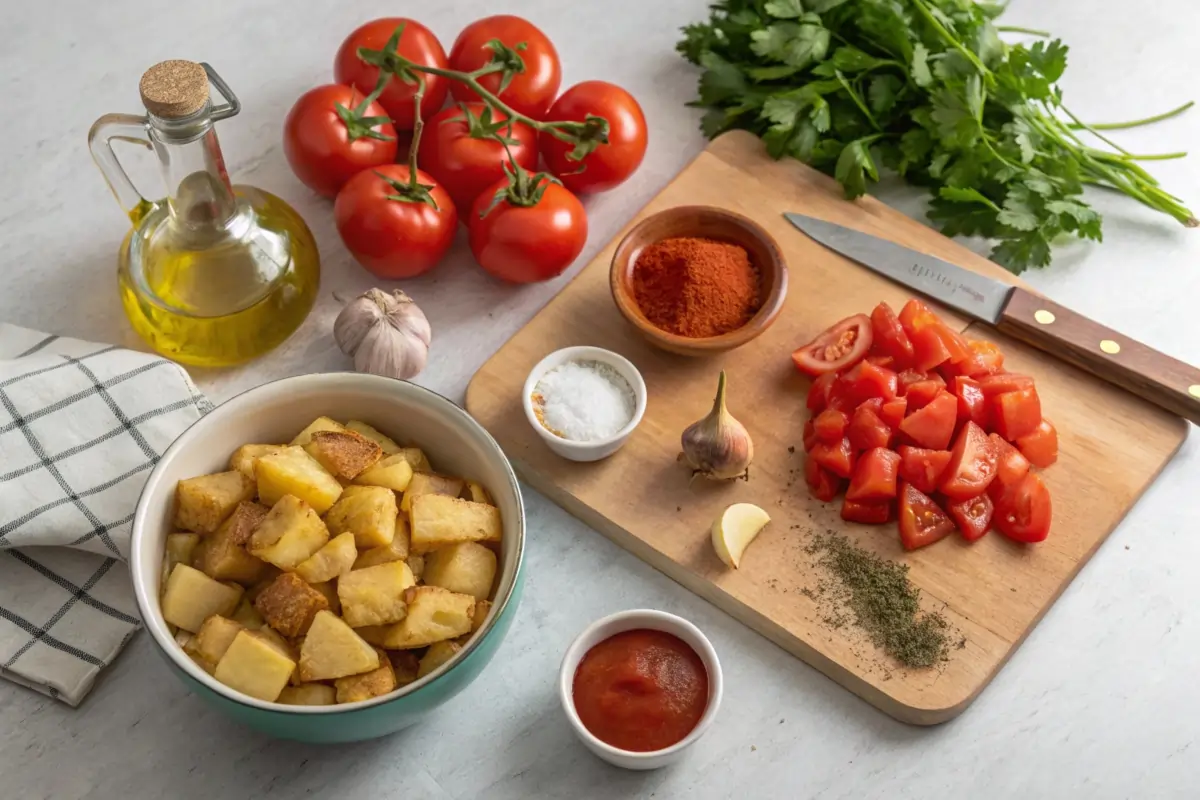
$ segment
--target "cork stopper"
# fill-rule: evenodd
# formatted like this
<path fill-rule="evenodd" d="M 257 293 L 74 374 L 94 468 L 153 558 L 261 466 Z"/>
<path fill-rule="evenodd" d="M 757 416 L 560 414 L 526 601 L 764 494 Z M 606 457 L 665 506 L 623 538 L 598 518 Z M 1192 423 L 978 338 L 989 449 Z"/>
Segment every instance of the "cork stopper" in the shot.
<path fill-rule="evenodd" d="M 202 109 L 208 100 L 208 77 L 203 67 L 197 63 L 185 60 L 168 60 L 157 64 L 146 71 L 140 81 L 139 88 L 142 101 L 148 111 L 161 118 L 174 119 L 186 117 Z"/>

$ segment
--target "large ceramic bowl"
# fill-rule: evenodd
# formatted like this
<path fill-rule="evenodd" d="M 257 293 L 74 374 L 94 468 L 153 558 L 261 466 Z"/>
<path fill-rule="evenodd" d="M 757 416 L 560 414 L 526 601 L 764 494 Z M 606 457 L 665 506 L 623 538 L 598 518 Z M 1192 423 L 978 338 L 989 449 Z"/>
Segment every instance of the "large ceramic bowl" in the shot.
<path fill-rule="evenodd" d="M 271 735 L 311 742 L 344 742 L 374 738 L 405 728 L 457 694 L 482 672 L 511 626 L 521 594 L 525 523 L 521 495 L 512 468 L 492 437 L 462 409 L 439 395 L 410 383 L 354 373 L 331 373 L 290 378 L 266 384 L 230 400 L 194 424 L 172 444 L 149 477 L 136 511 L 132 533 L 131 569 L 138 606 L 148 632 L 164 660 L 189 688 L 227 715 Z M 496 501 L 503 519 L 503 537 L 494 605 L 482 628 L 455 658 L 434 672 L 392 694 L 352 704 L 302 707 L 260 701 L 230 689 L 199 668 L 174 640 L 161 614 L 159 593 L 165 538 L 171 529 L 177 480 L 225 470 L 231 451 L 245 443 L 287 441 L 312 420 L 321 415 L 343 420 L 359 419 L 420 448 L 446 473 L 467 475 L 483 484 Z"/>

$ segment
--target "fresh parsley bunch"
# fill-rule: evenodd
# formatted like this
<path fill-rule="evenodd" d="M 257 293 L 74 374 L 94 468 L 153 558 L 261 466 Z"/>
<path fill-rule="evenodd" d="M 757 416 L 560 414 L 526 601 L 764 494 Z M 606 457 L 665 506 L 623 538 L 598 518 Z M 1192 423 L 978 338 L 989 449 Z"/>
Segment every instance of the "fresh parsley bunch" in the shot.
<path fill-rule="evenodd" d="M 1050 264 L 1052 242 L 1064 235 L 1101 240 L 1101 217 L 1082 200 L 1082 188 L 1090 184 L 1117 190 L 1194 228 L 1198 220 L 1136 162 L 1181 157 L 1183 153 L 1143 156 L 1131 154 L 1101 135 L 1100 129 L 1127 127 L 1166 118 L 1189 108 L 1191 103 L 1148 120 L 1104 126 L 1085 126 L 1063 104 L 1057 82 L 1066 67 L 1067 48 L 1058 40 L 1018 46 L 1003 42 L 998 33 L 1007 30 L 1046 36 L 1039 32 L 993 25 L 1003 6 L 964 0 L 719 0 L 708 22 L 686 26 L 677 50 L 702 69 L 696 105 L 707 108 L 701 127 L 708 138 L 733 128 L 747 129 L 762 137 L 772 157 L 792 156 L 835 176 L 850 199 L 864 194 L 883 166 L 934 192 L 929 215 L 947 235 L 978 235 L 998 241 L 990 257 L 1014 272 Z M 1113 150 L 1091 148 L 1075 131 L 1087 129 Z"/>

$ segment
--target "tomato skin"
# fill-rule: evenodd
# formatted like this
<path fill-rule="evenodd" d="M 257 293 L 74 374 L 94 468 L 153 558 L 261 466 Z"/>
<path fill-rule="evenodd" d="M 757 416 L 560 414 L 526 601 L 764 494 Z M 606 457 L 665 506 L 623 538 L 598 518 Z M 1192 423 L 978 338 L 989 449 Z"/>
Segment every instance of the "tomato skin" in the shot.
<path fill-rule="evenodd" d="M 944 322 L 939 322 L 931 326 L 949 354 L 949 362 L 957 364 L 967 359 L 971 352 L 965 339 L 957 332 L 948 327 Z"/>
<path fill-rule="evenodd" d="M 852 367 L 842 378 L 850 387 L 850 392 L 856 399 L 863 400 L 871 398 L 880 398 L 887 400 L 896 398 L 898 390 L 898 381 L 897 374 L 889 369 L 881 367 L 864 360 Z"/>
<path fill-rule="evenodd" d="M 588 227 L 586 212 L 576 196 L 558 184 L 548 184 L 539 202 L 529 207 L 514 206 L 506 198 L 484 215 L 495 194 L 509 184 L 505 179 L 484 190 L 476 200 L 468 223 L 469 243 L 476 260 L 485 271 L 502 280 L 520 284 L 548 280 L 561 274 L 574 262 L 586 244 Z"/>
<path fill-rule="evenodd" d="M 1052 508 L 1050 493 L 1038 475 L 1029 471 L 1018 483 L 1005 488 L 1002 492 L 993 493 L 992 498 L 995 503 L 994 525 L 1001 533 L 1018 542 L 1029 543 L 1044 541 L 1047 537 L 1051 526 Z"/>
<path fill-rule="evenodd" d="M 1058 454 L 1058 438 L 1056 428 L 1047 420 L 1043 418 L 1036 429 L 1032 433 L 1019 437 L 1016 442 L 1017 448 L 1035 467 L 1044 468 L 1056 462 Z"/>
<path fill-rule="evenodd" d="M 957 415 L 957 401 L 955 397 L 942 389 L 939 394 L 926 406 L 910 414 L 901 422 L 900 429 L 913 443 L 921 447 L 937 450 L 946 449 L 954 432 Z"/>
<path fill-rule="evenodd" d="M 949 464 L 940 482 L 940 491 L 953 500 L 963 500 L 983 494 L 996 476 L 998 465 L 996 450 L 985 431 L 973 422 L 968 421 L 959 434 L 952 451 Z"/>
<path fill-rule="evenodd" d="M 990 528 L 994 513 L 994 506 L 992 501 L 986 493 L 981 495 L 947 503 L 945 510 L 955 523 L 965 539 L 972 542 L 977 540 L 987 533 Z"/>
<path fill-rule="evenodd" d="M 880 446 L 868 450 L 859 457 L 846 496 L 847 500 L 860 501 L 893 499 L 897 493 L 897 483 L 901 458 L 898 454 L 884 447 Z"/>
<path fill-rule="evenodd" d="M 899 320 L 903 328 L 910 336 L 919 329 L 941 322 L 936 314 L 920 300 L 915 298 L 908 301 L 902 309 L 899 315 Z"/>
<path fill-rule="evenodd" d="M 829 443 L 839 442 L 845 434 L 849 419 L 845 413 L 839 410 L 830 408 L 823 411 L 813 419 L 814 427 L 814 433 L 818 441 Z"/>
<path fill-rule="evenodd" d="M 822 467 L 812 457 L 805 457 L 805 479 L 814 497 L 823 502 L 830 502 L 835 498 L 841 487 L 841 479 L 837 476 Z"/>
<path fill-rule="evenodd" d="M 854 460 L 852 448 L 849 441 L 844 438 L 839 442 L 830 444 L 817 441 L 809 451 L 809 456 L 820 466 L 828 470 L 835 475 L 842 478 L 848 478 L 852 476 Z"/>
<path fill-rule="evenodd" d="M 810 342 L 792 353 L 792 359 L 798 371 L 813 376 L 817 376 L 846 369 L 862 360 L 870 349 L 873 339 L 870 320 L 866 315 L 860 314 L 844 319 L 826 329 Z"/>
<path fill-rule="evenodd" d="M 999 394 L 1018 391 L 1034 387 L 1034 380 L 1030 376 L 1014 373 L 998 373 L 993 375 L 983 376 L 978 379 L 980 387 L 985 397 L 990 400 L 995 396 Z"/>
<path fill-rule="evenodd" d="M 909 551 L 937 542 L 955 530 L 955 524 L 937 504 L 934 500 L 910 484 L 905 483 L 900 486 L 898 517 L 901 543 Z"/>
<path fill-rule="evenodd" d="M 805 421 L 802 434 L 804 451 L 809 452 L 812 448 L 818 441 L 815 432 L 813 420 L 810 419 Z"/>
<path fill-rule="evenodd" d="M 920 328 L 910 333 L 915 355 L 915 365 L 917 369 L 928 371 L 950 360 L 951 353 L 937 329 L 938 322 Z"/>
<path fill-rule="evenodd" d="M 807 395 L 806 406 L 814 415 L 825 409 L 829 402 L 831 389 L 839 376 L 834 372 L 827 372 L 818 376 L 813 382 Z"/>
<path fill-rule="evenodd" d="M 299 98 L 288 113 L 284 125 L 284 153 L 291 168 L 301 182 L 322 196 L 334 197 L 343 185 L 361 170 L 394 162 L 397 154 L 396 130 L 389 122 L 374 126 L 373 131 L 390 138 L 386 141 L 363 135 L 352 142 L 345 124 L 335 111 L 338 104 L 353 111 L 365 99 L 363 94 L 353 87 L 337 84 L 328 84 L 311 89 Z M 373 101 L 365 110 L 363 117 L 385 116 L 383 108 Z"/>
<path fill-rule="evenodd" d="M 847 497 L 843 502 L 840 515 L 843 520 L 865 524 L 885 524 L 890 520 L 892 513 L 892 504 L 890 500 L 858 501 L 852 500 Z"/>
<path fill-rule="evenodd" d="M 441 111 L 426 122 L 419 148 L 418 157 L 420 168 L 434 177 L 449 193 L 463 223 L 467 221 L 475 200 L 481 192 L 505 178 L 504 164 L 509 160 L 504 145 L 495 139 L 471 138 L 462 106 L 451 106 Z M 536 132 L 529 126 L 518 122 L 500 132 L 517 142 L 508 146 L 508 151 L 519 165 L 530 171 L 536 170 L 537 158 Z M 482 102 L 466 103 L 466 110 L 477 119 L 486 107 Z M 503 113 L 493 113 L 495 121 L 508 119 Z"/>
<path fill-rule="evenodd" d="M 483 87 L 497 96 L 518 113 L 539 120 L 546 119 L 546 113 L 557 95 L 561 82 L 561 65 L 557 51 L 547 36 L 531 22 L 515 15 L 496 15 L 478 20 L 466 26 L 459 34 L 451 48 L 448 61 L 451 69 L 471 73 L 491 61 L 494 52 L 487 46 L 493 38 L 512 48 L 523 42 L 526 47 L 518 52 L 525 66 L 524 71 L 513 76 L 508 86 L 500 91 L 501 77 L 499 73 L 482 76 L 478 80 Z M 480 101 L 479 96 L 467 85 L 457 81 L 451 81 L 450 90 L 456 101 Z"/>
<path fill-rule="evenodd" d="M 872 312 L 871 316 L 874 338 L 873 350 L 883 356 L 893 358 L 893 369 L 902 370 L 908 368 L 914 361 L 914 350 L 907 333 L 892 308 L 885 302 L 881 302 Z"/>
<path fill-rule="evenodd" d="M 399 25 L 405 26 L 396 48 L 401 55 L 417 64 L 444 69 L 449 65 L 442 44 L 429 29 L 412 19 L 395 17 L 378 19 L 364 24 L 355 30 L 344 40 L 335 57 L 334 74 L 337 83 L 352 85 L 365 95 L 373 91 L 379 78 L 379 68 L 365 63 L 356 55 L 360 46 L 373 50 L 381 50 Z M 397 130 L 411 130 L 414 126 L 414 99 L 417 87 L 405 83 L 394 75 L 377 101 L 387 112 Z M 423 119 L 428 119 L 442 107 L 448 91 L 449 80 L 440 76 L 423 73 L 425 92 L 421 101 L 421 114 Z"/>
<path fill-rule="evenodd" d="M 906 397 L 899 397 L 882 404 L 878 414 L 881 420 L 886 424 L 894 431 L 898 429 L 901 422 L 904 418 L 906 413 L 908 402 Z"/>
<path fill-rule="evenodd" d="M 407 165 L 392 164 L 361 172 L 349 181 L 338 194 L 334 207 L 335 222 L 342 240 L 358 262 L 377 276 L 387 279 L 411 278 L 429 271 L 440 261 L 452 244 L 457 226 L 457 214 L 449 196 L 432 177 L 418 170 L 418 182 L 432 186 L 431 195 L 439 208 L 435 209 L 424 203 L 404 202 L 388 199 L 396 190 L 378 175 L 381 174 L 403 183 L 408 181 L 410 173 Z"/>
<path fill-rule="evenodd" d="M 990 412 L 993 429 L 1002 436 L 1010 441 L 1015 441 L 1036 431 L 1042 420 L 1040 400 L 1035 389 L 1031 387 L 1026 389 L 996 395 L 991 400 Z"/>
<path fill-rule="evenodd" d="M 997 471 L 995 480 L 993 485 L 1010 486 L 1021 480 L 1029 471 L 1031 467 L 1030 461 L 1015 447 L 1002 437 L 994 432 L 988 435 L 997 456 Z"/>
<path fill-rule="evenodd" d="M 931 494 L 936 490 L 950 461 L 951 453 L 945 450 L 934 450 L 904 445 L 898 448 L 898 453 L 901 457 L 900 474 L 902 479 L 924 493 Z"/>
<path fill-rule="evenodd" d="M 874 410 L 864 404 L 855 411 L 847 429 L 847 435 L 852 447 L 858 450 L 868 450 L 887 447 L 893 435 L 893 431 L 887 424 L 883 422 Z"/>
<path fill-rule="evenodd" d="M 599 80 L 584 81 L 571 87 L 556 100 L 546 116 L 547 121 L 584 121 L 589 114 L 604 117 L 609 122 L 608 143 L 599 145 L 580 162 L 567 157 L 574 147 L 544 132 L 539 135 L 539 148 L 549 170 L 571 191 L 579 193 L 602 192 L 614 188 L 629 178 L 639 167 L 647 150 L 648 128 L 642 109 L 633 96 L 619 86 Z"/>
<path fill-rule="evenodd" d="M 970 377 L 958 376 L 953 380 L 953 391 L 958 400 L 958 418 L 968 420 L 985 429 L 989 428 L 988 412 L 986 400 L 978 381 Z"/>

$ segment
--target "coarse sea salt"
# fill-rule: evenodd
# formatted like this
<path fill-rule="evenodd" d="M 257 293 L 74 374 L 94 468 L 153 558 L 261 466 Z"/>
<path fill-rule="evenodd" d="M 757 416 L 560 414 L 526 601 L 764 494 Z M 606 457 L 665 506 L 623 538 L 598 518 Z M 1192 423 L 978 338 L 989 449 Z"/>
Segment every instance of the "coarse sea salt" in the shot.
<path fill-rule="evenodd" d="M 613 436 L 629 424 L 635 415 L 636 399 L 629 382 L 610 365 L 594 360 L 577 360 L 564 363 L 546 373 L 535 386 L 532 397 L 537 418 L 547 430 L 564 439 L 583 442 L 596 441 Z"/>

